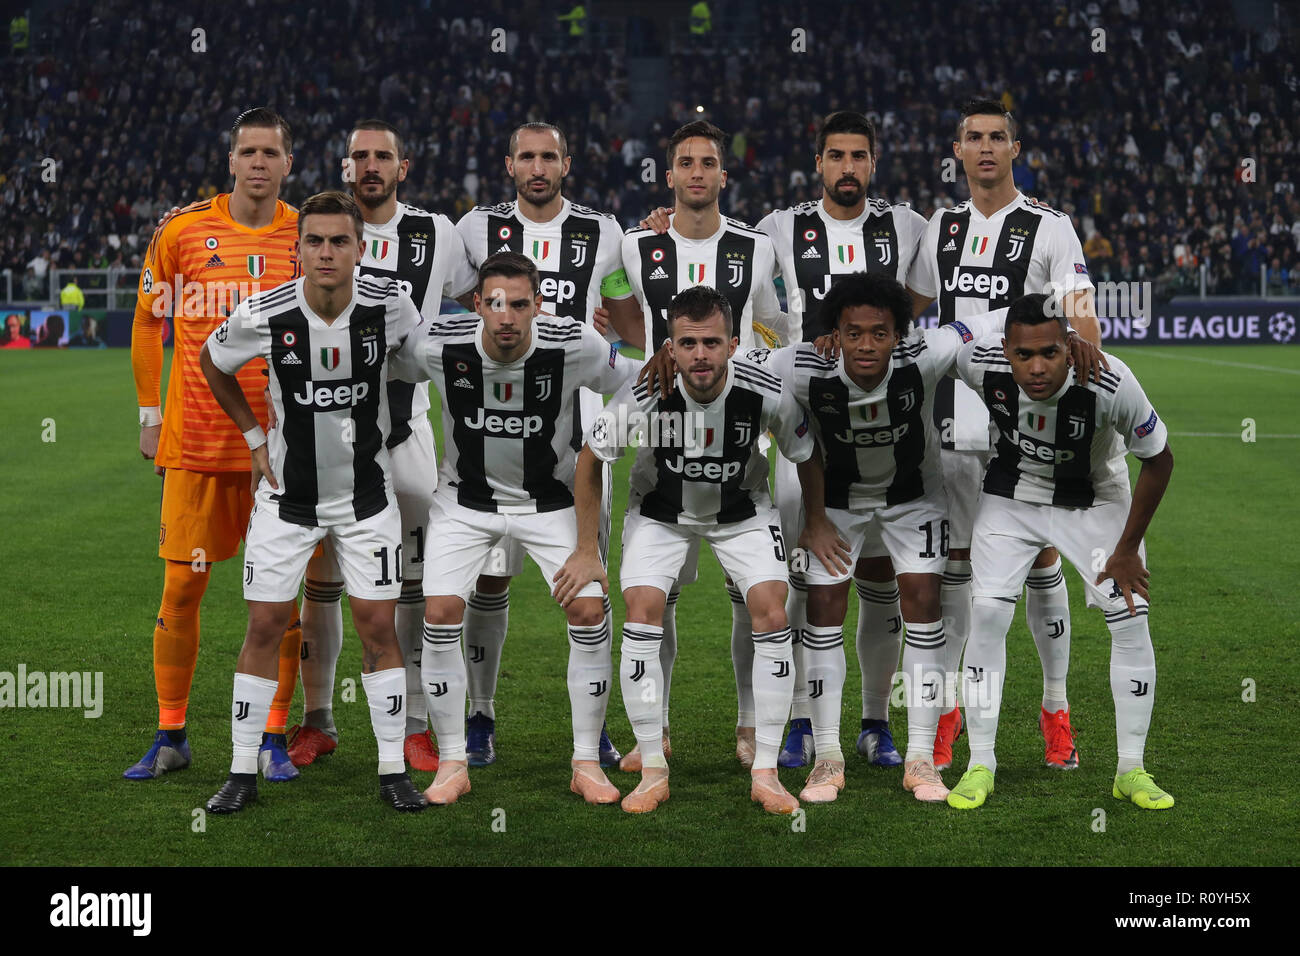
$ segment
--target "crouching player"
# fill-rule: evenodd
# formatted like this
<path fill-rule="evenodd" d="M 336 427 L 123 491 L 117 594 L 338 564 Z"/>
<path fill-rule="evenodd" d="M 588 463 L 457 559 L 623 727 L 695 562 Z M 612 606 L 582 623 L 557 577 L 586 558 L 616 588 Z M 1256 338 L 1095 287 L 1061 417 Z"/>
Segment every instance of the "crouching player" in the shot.
<path fill-rule="evenodd" d="M 1047 309 L 1047 297 L 1040 294 L 1020 297 L 1008 310 L 1004 338 L 991 335 L 965 346 L 956 366 L 962 379 L 984 400 L 997 433 L 995 452 L 985 476 L 974 524 L 972 551 L 972 622 L 963 675 L 971 751 L 969 768 L 946 800 L 957 809 L 980 807 L 994 788 L 996 765 L 994 748 L 1006 661 L 1005 640 L 1017 600 L 1036 555 L 1045 547 L 1056 547 L 1083 576 L 1089 605 L 1102 608 L 1112 637 L 1110 679 L 1116 714 L 1118 761 L 1112 795 L 1146 809 L 1172 808 L 1175 798 L 1157 786 L 1143 767 L 1144 746 L 1153 708 L 1156 673 L 1148 622 L 1149 595 L 1143 536 L 1168 485 L 1174 464 L 1165 428 L 1130 369 L 1112 356 L 1098 382 L 1082 381 L 1067 364 L 1065 321 Z M 1134 491 L 1130 494 L 1125 449 L 1143 462 Z"/>
<path fill-rule="evenodd" d="M 234 813 L 256 798 L 257 759 L 261 730 L 276 690 L 277 649 L 308 562 L 320 540 L 331 538 L 351 601 L 354 624 L 363 643 L 363 684 L 378 745 L 380 797 L 398 810 L 418 811 L 425 803 L 407 775 L 403 755 L 405 720 L 405 670 L 394 627 L 395 604 L 401 590 L 401 517 L 393 495 L 385 440 L 390 424 L 387 396 L 388 360 L 420 320 L 412 301 L 390 280 L 354 279 L 365 224 L 353 198 L 331 191 L 310 197 L 300 208 L 298 223 L 304 277 L 247 299 L 207 340 L 199 360 L 216 400 L 244 434 L 252 453 L 255 503 L 246 538 L 243 591 L 249 607 L 249 624 L 236 667 L 231 724 L 233 755 L 229 779 L 207 803 L 209 813 Z M 278 424 L 267 441 L 234 375 L 256 356 L 267 360 L 271 397 Z"/>
<path fill-rule="evenodd" d="M 792 813 L 799 805 L 777 778 L 777 757 L 793 691 L 792 643 L 785 607 L 788 577 L 779 519 L 767 485 L 767 457 L 759 448 L 759 438 L 770 430 L 787 459 L 803 464 L 813 451 L 808 421 L 778 377 L 747 359 L 732 357 L 738 344 L 729 302 L 715 290 L 700 284 L 675 295 L 667 310 L 671 354 L 678 373 L 676 389 L 664 399 L 646 383 L 624 387 L 594 422 L 579 457 L 574 489 L 578 513 L 578 546 L 557 577 L 561 600 L 596 579 L 608 586 L 597 545 L 602 462 L 616 460 L 626 448 L 646 438 L 633 464 L 629 508 L 623 528 L 621 585 L 627 608 L 620 669 L 623 699 L 640 748 L 643 780 L 621 803 L 626 812 L 649 812 L 668 799 L 668 767 L 662 744 L 664 683 L 659 654 L 667 599 L 694 540 L 706 540 L 744 598 L 752 620 L 756 752 L 751 772 L 751 798 L 772 813 Z"/>

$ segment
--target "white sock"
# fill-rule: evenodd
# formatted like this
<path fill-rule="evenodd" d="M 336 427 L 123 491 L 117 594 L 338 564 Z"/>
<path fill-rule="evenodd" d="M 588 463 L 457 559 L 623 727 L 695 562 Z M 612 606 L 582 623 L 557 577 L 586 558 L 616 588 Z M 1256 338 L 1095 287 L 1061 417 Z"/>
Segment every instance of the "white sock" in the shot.
<path fill-rule="evenodd" d="M 806 624 L 807 586 L 802 574 L 790 573 L 789 578 L 790 588 L 787 600 L 788 623 L 791 631 L 794 680 L 790 718 L 795 719 L 810 719 L 812 711 L 806 673 L 806 662 L 803 641 L 803 629 Z"/>
<path fill-rule="evenodd" d="M 907 703 L 908 727 L 906 761 L 921 759 L 932 761 L 935 736 L 943 707 L 945 634 L 942 620 L 928 623 L 905 623 L 905 642 L 902 665 L 909 687 Z"/>
<path fill-rule="evenodd" d="M 753 682 L 756 723 L 756 751 L 753 770 L 775 769 L 792 697 L 794 680 L 790 630 L 786 627 L 780 630 L 753 634 L 752 639 L 754 643 Z"/>
<path fill-rule="evenodd" d="M 1068 595 L 1064 579 L 1060 558 L 1052 566 L 1044 569 L 1030 569 L 1026 583 L 1026 616 L 1043 668 L 1043 691 L 1042 706 L 1049 714 L 1068 709 L 1066 690 L 1070 651 L 1071 625 Z"/>
<path fill-rule="evenodd" d="M 969 560 L 956 560 L 948 559 L 941 577 L 940 599 L 945 631 L 945 677 L 944 710 L 948 712 L 958 705 L 958 692 L 961 685 L 962 655 L 970 634 L 971 622 L 971 569 Z"/>
<path fill-rule="evenodd" d="M 422 580 L 404 579 L 395 614 L 396 634 L 404 663 L 405 681 L 405 735 L 422 733 L 428 730 L 427 710 L 421 674 L 421 667 L 425 602 L 422 593 Z"/>
<path fill-rule="evenodd" d="M 234 676 L 233 693 L 233 703 L 231 717 L 232 751 L 231 773 L 257 774 L 258 770 L 258 753 L 267 719 L 276 691 L 277 681 L 243 673 L 237 671 Z"/>
<path fill-rule="evenodd" d="M 1149 632 L 1147 605 L 1138 603 L 1138 616 L 1130 617 L 1126 608 L 1106 615 L 1112 639 L 1110 680 L 1116 715 L 1118 775 L 1143 766 L 1145 742 L 1153 711 L 1156 683 L 1156 672 L 1154 652 Z"/>
<path fill-rule="evenodd" d="M 737 727 L 755 727 L 753 688 L 752 684 L 753 652 L 752 620 L 742 595 L 734 584 L 726 584 L 731 601 L 732 614 L 731 653 L 737 693 Z"/>
<path fill-rule="evenodd" d="M 304 699 L 304 725 L 317 728 L 338 739 L 331 711 L 337 663 L 341 652 L 343 636 L 343 622 L 340 602 L 345 585 L 335 582 L 317 582 L 309 580 L 305 584 L 301 614 L 302 642 L 300 660 L 300 676 Z"/>
<path fill-rule="evenodd" d="M 423 688 L 442 760 L 463 761 L 467 760 L 465 734 L 466 668 L 461 648 L 462 625 L 431 625 L 426 622 L 424 628 L 421 670 Z"/>
<path fill-rule="evenodd" d="M 467 603 L 464 622 L 469 708 L 469 714 L 481 713 L 495 720 L 494 700 L 503 648 L 507 632 L 509 612 L 509 590 L 498 594 L 472 594 Z"/>
<path fill-rule="evenodd" d="M 673 590 L 667 596 L 662 629 L 662 634 L 659 647 L 659 657 L 661 670 L 662 700 L 662 727 L 666 729 L 670 726 L 669 717 L 669 698 L 674 664 L 677 653 L 676 611 L 679 591 Z"/>
<path fill-rule="evenodd" d="M 862 719 L 888 720 L 890 699 L 894 676 L 897 671 L 904 636 L 897 582 L 878 582 L 854 579 L 860 603 L 856 637 L 856 645 L 861 673 Z"/>
<path fill-rule="evenodd" d="M 627 622 L 623 627 L 620 668 L 620 684 L 626 711 L 639 746 L 643 767 L 667 768 L 662 746 L 662 700 L 663 678 L 660 643 L 664 629 L 653 625 Z"/>
<path fill-rule="evenodd" d="M 592 626 L 568 626 L 569 652 L 567 679 L 571 709 L 574 747 L 572 760 L 597 761 L 599 756 L 599 737 L 604 722 L 612 670 L 610 633 L 606 622 L 603 618 L 600 624 Z"/>
<path fill-rule="evenodd" d="M 407 688 L 406 667 L 391 668 L 362 675 L 363 688 L 367 698 L 373 731 L 378 745 L 378 771 L 380 775 L 406 772 L 403 750 L 404 736 L 403 732 L 406 726 L 406 703 L 405 692 Z"/>
<path fill-rule="evenodd" d="M 808 685 L 807 692 L 811 708 L 811 720 L 817 760 L 843 760 L 839 737 L 843 687 L 846 675 L 846 663 L 842 627 L 821 627 L 805 624 L 803 631 L 803 643 Z"/>
<path fill-rule="evenodd" d="M 1015 612 L 1015 602 L 989 598 L 977 598 L 972 603 L 971 631 L 964 658 L 963 691 L 970 748 L 969 767 L 981 763 L 992 772 L 996 771 L 995 743 L 999 720 L 1001 698 L 1006 670 L 1006 636 Z"/>

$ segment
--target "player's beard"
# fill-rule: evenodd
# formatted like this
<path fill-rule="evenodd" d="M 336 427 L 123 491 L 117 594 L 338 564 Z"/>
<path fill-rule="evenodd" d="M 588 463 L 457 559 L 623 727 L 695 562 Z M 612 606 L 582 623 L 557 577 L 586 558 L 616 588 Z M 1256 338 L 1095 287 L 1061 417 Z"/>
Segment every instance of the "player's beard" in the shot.
<path fill-rule="evenodd" d="M 518 197 L 536 207 L 543 207 L 553 201 L 560 191 L 561 181 L 557 179 L 554 183 L 548 182 L 548 188 L 540 195 L 531 192 L 528 187 L 533 182 L 533 178 L 517 178 L 515 183 Z"/>
<path fill-rule="evenodd" d="M 707 397 L 717 389 L 720 382 L 727 372 L 725 363 L 722 367 L 710 369 L 713 373 L 709 381 L 701 386 L 695 377 L 695 373 L 689 369 L 683 376 L 683 380 L 689 386 L 688 391 L 692 392 L 692 398 L 698 401 L 712 399 Z"/>
<path fill-rule="evenodd" d="M 719 186 L 697 197 L 693 197 L 685 186 L 679 191 L 675 191 L 676 202 L 680 205 L 695 210 L 706 209 L 717 204 L 721 187 Z"/>
<path fill-rule="evenodd" d="M 852 207 L 861 202 L 866 193 L 866 183 L 858 180 L 852 180 L 855 186 L 854 190 L 850 193 L 844 193 L 839 186 L 848 182 L 852 177 L 845 177 L 831 187 L 824 190 L 826 197 L 832 202 L 843 207 Z"/>
<path fill-rule="evenodd" d="M 354 191 L 354 195 L 357 202 L 371 209 L 375 209 L 383 205 L 395 192 L 397 185 L 397 181 L 395 177 L 391 183 L 385 182 L 381 179 L 379 181 L 383 188 L 380 194 L 364 194 L 363 186 L 374 185 L 373 181 L 362 181 L 357 183 L 357 187 Z"/>

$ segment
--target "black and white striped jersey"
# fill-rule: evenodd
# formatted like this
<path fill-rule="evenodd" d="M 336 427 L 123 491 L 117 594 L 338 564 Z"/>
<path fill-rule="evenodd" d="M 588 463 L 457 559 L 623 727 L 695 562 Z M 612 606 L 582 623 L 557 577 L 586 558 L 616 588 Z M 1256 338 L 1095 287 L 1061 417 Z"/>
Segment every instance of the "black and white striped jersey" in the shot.
<path fill-rule="evenodd" d="M 824 199 L 770 212 L 757 226 L 772 239 L 786 291 L 793 341 L 812 341 L 826 332 L 819 309 L 834 276 L 862 271 L 887 273 L 905 284 L 919 239 L 926 228 L 926 220 L 906 203 L 892 204 L 880 199 L 867 199 L 862 214 L 850 220 L 838 220 L 827 214 Z"/>
<path fill-rule="evenodd" d="M 642 384 L 627 383 L 603 410 L 587 433 L 586 441 L 598 458 L 612 463 L 630 446 L 638 449 L 631 473 L 630 507 L 638 508 L 642 515 L 665 523 L 710 526 L 742 521 L 773 505 L 767 481 L 768 459 L 758 440 L 770 430 L 784 456 L 796 463 L 807 460 L 813 448 L 808 418 L 777 375 L 750 360 L 733 356 L 729 363 L 726 383 L 718 397 L 706 405 L 695 402 L 686 391 L 678 374 L 674 391 L 665 399 Z"/>
<path fill-rule="evenodd" d="M 477 285 L 477 273 L 470 264 L 460 235 L 448 218 L 399 201 L 395 216 L 385 224 L 364 224 L 363 255 L 357 271 L 360 275 L 396 279 L 400 290 L 411 297 L 422 316 L 432 318 L 440 314 L 443 297 L 457 298 Z M 427 385 L 389 381 L 388 397 L 393 426 L 386 445 L 391 449 L 411 435 L 411 422 L 426 419 L 430 407 Z"/>
<path fill-rule="evenodd" d="M 938 300 L 940 325 L 1009 305 L 1022 295 L 1045 293 L 1057 298 L 1079 289 L 1092 289 L 1083 252 L 1068 215 L 1017 192 L 1014 200 L 987 218 L 968 199 L 950 209 L 938 209 L 927 224 L 908 276 L 907 285 L 920 295 Z M 952 441 L 944 440 L 944 448 L 983 451 L 989 447 L 988 416 L 979 398 L 955 383 L 941 387 L 935 406 L 935 420 L 943 433 L 945 421 L 952 421 Z"/>
<path fill-rule="evenodd" d="M 862 512 L 912 501 L 935 492 L 942 484 L 938 436 L 931 415 L 937 384 L 950 373 L 964 345 L 983 334 L 1002 330 L 1006 309 L 934 329 L 916 329 L 894 349 L 891 365 L 881 383 L 868 392 L 853 382 L 845 369 L 843 353 L 836 359 L 823 358 L 809 343 L 773 351 L 759 349 L 749 355 L 779 374 L 802 407 L 810 413 L 824 460 L 826 507 Z"/>
<path fill-rule="evenodd" d="M 776 274 L 776 258 L 770 237 L 736 220 L 723 217 L 718 231 L 708 238 L 696 240 L 683 237 L 672 226 L 662 235 L 647 229 L 631 229 L 622 239 L 623 260 L 628 279 L 643 310 L 648 353 L 659 349 L 667 337 L 666 311 L 674 295 L 694 285 L 706 285 L 723 294 L 729 301 L 740 350 L 745 351 L 755 346 L 753 323 L 758 322 L 783 337 L 789 333 L 789 317 L 782 312 L 773 281 Z"/>
<path fill-rule="evenodd" d="M 601 306 L 602 298 L 621 299 L 632 295 L 623 273 L 621 253 L 622 230 L 615 216 L 575 204 L 563 198 L 559 214 L 546 223 L 536 223 L 519 213 L 517 199 L 493 206 L 479 206 L 466 213 L 456 226 L 464 241 L 471 265 L 476 269 L 491 255 L 508 250 L 532 258 L 541 276 L 542 310 L 553 315 L 570 316 L 590 324 L 594 310 Z"/>
<path fill-rule="evenodd" d="M 531 346 L 512 363 L 497 363 L 484 352 L 482 319 L 475 313 L 440 316 L 434 323 L 424 320 L 393 359 L 394 376 L 407 380 L 431 379 L 442 399 L 444 451 L 440 472 L 440 487 L 455 490 L 458 503 L 476 511 L 508 513 L 548 512 L 571 507 L 575 458 L 571 444 L 574 425 L 576 389 L 583 387 L 610 396 L 640 370 L 640 363 L 623 356 L 588 324 L 541 314 L 534 319 Z"/>
<path fill-rule="evenodd" d="M 354 279 L 353 300 L 333 322 L 327 323 L 311 310 L 303 296 L 304 277 L 246 299 L 208 338 L 208 351 L 216 368 L 231 375 L 254 357 L 264 357 L 269 367 L 269 389 L 278 424 L 268 435 L 268 456 L 281 490 L 273 492 L 264 478 L 257 491 L 257 505 L 273 510 L 284 521 L 309 526 L 348 524 L 375 515 L 386 507 L 391 495 L 388 452 L 384 442 L 390 429 L 387 383 L 389 357 L 414 331 L 420 317 L 413 303 L 392 280 Z"/>
<path fill-rule="evenodd" d="M 964 347 L 956 365 L 961 378 L 985 403 L 999 435 L 983 486 L 984 492 L 1018 500 L 1074 508 L 1089 507 L 1099 500 L 1125 500 L 1131 495 L 1124 451 L 1143 459 L 1157 455 L 1166 447 L 1168 432 L 1130 369 L 1115 356 L 1106 354 L 1111 369 L 1102 372 L 1100 383 L 1078 383 L 1072 367 L 1063 388 L 1045 401 L 1033 401 L 1015 384 L 998 335 L 979 339 Z"/>

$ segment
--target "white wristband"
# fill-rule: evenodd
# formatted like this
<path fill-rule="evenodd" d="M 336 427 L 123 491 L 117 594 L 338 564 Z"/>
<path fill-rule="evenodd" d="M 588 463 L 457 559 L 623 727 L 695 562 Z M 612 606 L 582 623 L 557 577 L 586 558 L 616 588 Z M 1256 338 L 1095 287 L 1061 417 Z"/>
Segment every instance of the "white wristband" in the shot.
<path fill-rule="evenodd" d="M 150 427 L 157 426 L 162 424 L 162 417 L 160 407 L 154 406 L 152 407 L 139 407 L 139 422 L 141 427 Z"/>
<path fill-rule="evenodd" d="M 265 432 L 258 424 L 252 428 L 242 433 L 250 451 L 254 450 L 266 444 L 267 440 Z"/>

